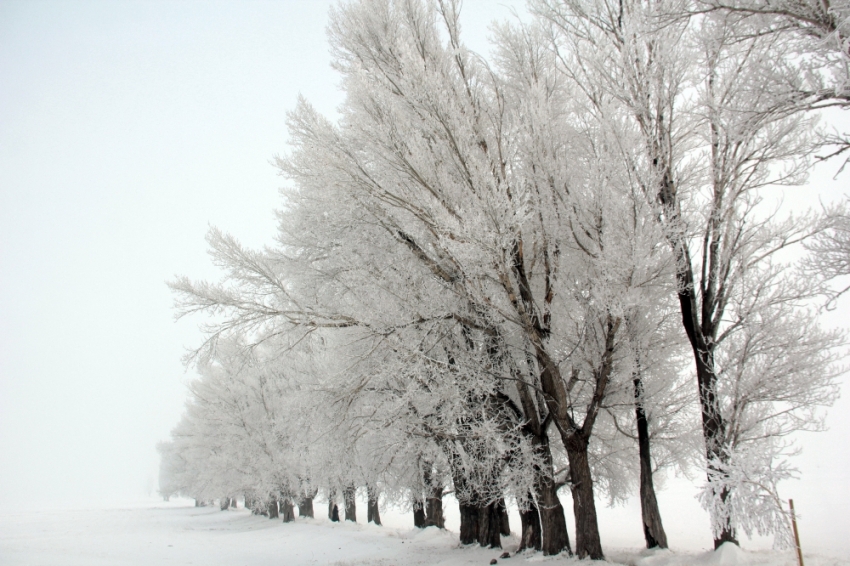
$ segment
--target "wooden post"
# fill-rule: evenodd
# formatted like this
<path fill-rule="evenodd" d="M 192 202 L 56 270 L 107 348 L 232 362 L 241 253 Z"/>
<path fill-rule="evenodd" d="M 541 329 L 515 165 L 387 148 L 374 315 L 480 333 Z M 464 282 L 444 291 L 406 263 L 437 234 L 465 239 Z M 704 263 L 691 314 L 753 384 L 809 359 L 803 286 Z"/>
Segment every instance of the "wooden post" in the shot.
<path fill-rule="evenodd" d="M 797 554 L 798 562 L 799 566 L 804 566 L 803 558 L 801 548 L 797 524 L 794 507 L 793 500 L 789 498 L 789 503 L 794 537 Z"/>

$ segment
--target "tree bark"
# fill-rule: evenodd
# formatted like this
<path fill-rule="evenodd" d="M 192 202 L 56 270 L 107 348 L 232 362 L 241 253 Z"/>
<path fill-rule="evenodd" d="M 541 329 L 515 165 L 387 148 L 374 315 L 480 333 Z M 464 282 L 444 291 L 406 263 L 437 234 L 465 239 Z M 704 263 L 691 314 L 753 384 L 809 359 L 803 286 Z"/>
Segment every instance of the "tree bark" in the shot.
<path fill-rule="evenodd" d="M 481 547 L 497 548 L 501 548 L 501 533 L 503 521 L 499 502 L 495 501 L 478 507 L 478 541 Z"/>
<path fill-rule="evenodd" d="M 592 478 L 588 455 L 588 441 L 578 433 L 572 433 L 565 441 L 570 469 L 571 488 L 576 526 L 576 554 L 580 559 L 589 558 L 596 560 L 604 560 L 604 556 L 599 535 L 598 522 L 593 491 Z"/>
<path fill-rule="evenodd" d="M 298 515 L 301 517 L 308 517 L 313 518 L 314 514 L 313 499 L 315 495 L 315 491 L 312 495 L 303 495 L 298 504 Z"/>
<path fill-rule="evenodd" d="M 377 525 L 381 525 L 381 521 L 379 511 L 379 502 L 378 500 L 379 496 L 376 488 L 369 486 L 368 485 L 367 490 L 368 503 L 367 504 L 367 522 L 371 522 Z"/>
<path fill-rule="evenodd" d="M 355 498 L 356 492 L 356 488 L 352 486 L 347 486 L 344 490 L 345 521 L 356 522 L 356 503 Z"/>
<path fill-rule="evenodd" d="M 271 498 L 268 503 L 268 515 L 269 519 L 275 519 L 279 518 L 278 506 L 278 502 L 276 498 Z"/>
<path fill-rule="evenodd" d="M 538 507 L 531 494 L 528 494 L 528 508 L 524 510 L 520 508 L 521 532 L 521 536 L 520 545 L 517 551 L 522 551 L 528 549 L 532 549 L 536 551 L 541 550 L 542 546 L 541 525 L 541 521 Z"/>
<path fill-rule="evenodd" d="M 429 495 L 426 499 L 425 514 L 426 512 L 425 526 L 435 526 L 441 529 L 445 529 L 442 499 L 443 487 L 431 487 Z"/>
<path fill-rule="evenodd" d="M 643 527 L 646 544 L 647 548 L 668 548 L 667 538 L 663 526 L 654 488 L 650 449 L 649 426 L 643 403 L 643 384 L 640 373 L 636 373 L 633 381 L 634 387 L 636 419 L 637 426 L 640 464 L 640 493 Z"/>
<path fill-rule="evenodd" d="M 478 541 L 479 531 L 479 507 L 470 504 L 459 502 L 460 516 L 460 543 L 466 545 L 472 544 Z"/>
<path fill-rule="evenodd" d="M 539 492 L 539 509 L 542 539 L 542 548 L 544 555 L 556 555 L 566 550 L 568 554 L 572 556 L 572 551 L 565 519 L 565 513 L 557 492 L 558 488 L 553 477 L 543 478 L 538 488 Z"/>
<path fill-rule="evenodd" d="M 280 500 L 280 514 L 283 522 L 286 523 L 294 521 L 294 506 L 292 501 L 289 497 L 285 497 Z"/>
<path fill-rule="evenodd" d="M 500 534 L 503 536 L 510 536 L 511 534 L 509 519 L 504 498 L 500 498 L 497 503 L 497 507 L 500 519 Z"/>
<path fill-rule="evenodd" d="M 417 528 L 424 528 L 426 525 L 426 515 L 425 511 L 424 506 L 421 499 L 414 498 L 413 504 L 414 526 Z"/>
<path fill-rule="evenodd" d="M 230 503 L 230 499 L 231 498 L 227 497 L 225 498 L 221 498 L 220 501 L 220 508 L 222 511 L 227 510 L 229 509 Z"/>

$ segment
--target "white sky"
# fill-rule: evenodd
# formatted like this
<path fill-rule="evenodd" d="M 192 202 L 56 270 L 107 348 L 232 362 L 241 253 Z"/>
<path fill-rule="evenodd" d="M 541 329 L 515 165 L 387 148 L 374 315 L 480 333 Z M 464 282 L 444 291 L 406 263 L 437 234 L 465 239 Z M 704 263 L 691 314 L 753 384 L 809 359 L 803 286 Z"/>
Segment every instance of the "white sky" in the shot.
<path fill-rule="evenodd" d="M 285 113 L 302 93 L 323 113 L 331 116 L 342 98 L 330 67 L 325 32 L 329 0 L 292 0 L 239 2 L 83 1 L 0 1 L 0 500 L 4 505 L 99 505 L 146 496 L 154 489 L 158 463 L 154 447 L 178 421 L 185 396 L 184 347 L 198 344 L 197 319 L 174 323 L 166 281 L 178 273 L 201 279 L 217 277 L 207 258 L 204 237 L 209 225 L 219 226 L 253 247 L 272 242 L 280 181 L 269 161 L 286 149 Z M 804 515 L 803 543 L 850 555 L 850 518 L 850 400 L 845 398 L 830 412 L 830 433 L 803 436 L 803 480 L 783 487 Z M 510 16 L 509 5 L 522 6 L 523 1 L 465 0 L 463 16 L 465 42 L 478 51 L 486 50 L 487 21 Z M 707 522 L 685 486 L 661 496 L 667 530 L 691 528 L 708 545 Z M 804 199 L 837 195 L 850 176 L 831 184 L 823 173 L 818 184 L 800 191 Z M 846 324 L 850 303 L 848 298 L 830 319 Z"/>

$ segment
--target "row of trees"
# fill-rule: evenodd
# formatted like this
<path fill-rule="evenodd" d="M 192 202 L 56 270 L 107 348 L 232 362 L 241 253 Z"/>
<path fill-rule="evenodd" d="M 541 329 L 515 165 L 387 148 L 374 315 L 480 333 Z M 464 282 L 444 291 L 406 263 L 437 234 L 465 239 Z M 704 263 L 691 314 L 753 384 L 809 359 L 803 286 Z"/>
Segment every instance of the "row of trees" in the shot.
<path fill-rule="evenodd" d="M 842 334 L 819 327 L 816 307 L 830 294 L 827 279 L 847 272 L 843 209 L 788 213 L 773 196 L 777 186 L 802 183 L 819 148 L 829 143 L 836 154 L 848 146 L 841 137 L 824 138 L 814 125 L 813 110 L 846 101 L 844 10 L 815 2 L 743 2 L 534 0 L 529 22 L 494 26 L 490 62 L 463 47 L 458 3 L 448 0 L 359 0 L 332 11 L 329 38 L 346 97 L 336 124 L 322 117 L 303 99 L 289 115 L 290 153 L 276 162 L 287 180 L 276 245 L 255 252 L 214 229 L 209 236 L 213 260 L 226 274 L 218 283 L 174 280 L 179 314 L 208 312 L 207 339 L 192 357 L 200 373 L 183 419 L 162 449 L 165 491 L 206 498 L 246 494 L 247 501 L 309 509 L 318 492 L 353 507 L 355 490 L 364 486 L 378 523 L 377 498 L 412 504 L 418 525 L 442 525 L 442 496 L 450 489 L 461 506 L 461 542 L 497 546 L 506 532 L 505 498 L 520 506 L 522 545 L 552 554 L 571 549 L 558 490 L 568 486 L 575 516 L 575 551 L 580 557 L 603 558 L 595 506 L 598 499 L 621 500 L 638 486 L 646 546 L 668 546 L 652 480 L 658 469 L 705 470 L 702 503 L 711 515 L 715 545 L 737 540 L 737 532 L 787 535 L 776 483 L 793 475 L 791 432 L 821 428 L 822 408 L 834 400 Z M 832 27 L 820 27 L 802 8 L 825 11 Z"/>

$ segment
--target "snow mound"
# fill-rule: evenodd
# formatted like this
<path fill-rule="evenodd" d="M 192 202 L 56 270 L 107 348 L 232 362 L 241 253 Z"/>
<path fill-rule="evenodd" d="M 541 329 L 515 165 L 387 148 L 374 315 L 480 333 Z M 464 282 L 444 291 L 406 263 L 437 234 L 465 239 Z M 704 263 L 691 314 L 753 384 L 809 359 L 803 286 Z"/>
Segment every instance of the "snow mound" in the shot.
<path fill-rule="evenodd" d="M 709 560 L 705 562 L 705 566 L 736 566 L 750 563 L 745 553 L 737 544 L 726 542 L 720 546 L 717 550 L 710 554 Z"/>

